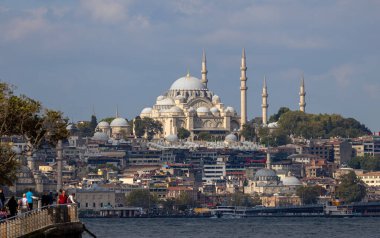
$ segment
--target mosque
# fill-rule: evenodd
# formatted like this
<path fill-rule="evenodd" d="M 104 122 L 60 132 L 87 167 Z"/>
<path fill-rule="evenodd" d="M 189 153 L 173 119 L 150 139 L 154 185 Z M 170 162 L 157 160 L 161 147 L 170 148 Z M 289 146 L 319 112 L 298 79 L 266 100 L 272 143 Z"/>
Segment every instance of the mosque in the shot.
<path fill-rule="evenodd" d="M 190 140 L 197 140 L 200 133 L 205 132 L 209 133 L 215 140 L 225 140 L 229 134 L 237 134 L 247 122 L 247 93 L 248 87 L 246 86 L 247 78 L 246 72 L 247 72 L 245 51 L 243 48 L 241 59 L 240 91 L 241 97 L 240 116 L 234 107 L 224 105 L 220 97 L 208 89 L 208 85 L 206 55 L 203 50 L 201 69 L 201 80 L 189 74 L 174 81 L 167 92 L 157 97 L 155 104 L 151 107 L 147 107 L 142 110 L 140 114 L 141 118 L 148 117 L 161 122 L 163 127 L 163 133 L 157 136 L 159 138 L 164 138 L 169 141 L 173 141 L 177 140 L 177 133 L 179 128 L 184 128 L 191 132 Z M 110 138 L 121 139 L 124 130 L 128 134 L 132 133 L 132 130 L 125 119 L 117 116 L 112 123 L 102 122 L 98 123 L 96 138 L 103 140 Z M 266 79 L 264 79 L 262 94 L 262 121 L 263 125 L 267 125 L 268 94 L 266 83 Z M 305 111 L 305 94 L 304 81 L 302 77 L 300 92 L 300 111 Z"/>

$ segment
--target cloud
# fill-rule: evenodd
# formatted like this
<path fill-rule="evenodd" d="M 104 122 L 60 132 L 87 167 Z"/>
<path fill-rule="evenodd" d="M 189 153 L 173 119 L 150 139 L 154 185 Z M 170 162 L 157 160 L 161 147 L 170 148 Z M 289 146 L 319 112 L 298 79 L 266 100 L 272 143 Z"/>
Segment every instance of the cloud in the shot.
<path fill-rule="evenodd" d="M 38 8 L 34 9 L 26 10 L 29 16 L 17 18 L 13 19 L 4 26 L 5 30 L 4 29 L 5 34 L 3 36 L 7 40 L 17 40 L 22 38 L 30 34 L 43 30 L 47 30 L 51 27 L 48 22 L 45 18 L 46 13 L 47 15 L 48 9 L 46 8 Z"/>
<path fill-rule="evenodd" d="M 81 5 L 84 10 L 89 13 L 91 17 L 97 21 L 105 23 L 116 23 L 127 19 L 128 13 L 128 6 L 131 1 L 125 0 L 81 0 Z"/>
<path fill-rule="evenodd" d="M 366 94 L 369 95 L 370 98 L 375 99 L 380 99 L 380 85 L 378 84 L 365 84 L 364 86 L 363 84 L 363 89 Z"/>

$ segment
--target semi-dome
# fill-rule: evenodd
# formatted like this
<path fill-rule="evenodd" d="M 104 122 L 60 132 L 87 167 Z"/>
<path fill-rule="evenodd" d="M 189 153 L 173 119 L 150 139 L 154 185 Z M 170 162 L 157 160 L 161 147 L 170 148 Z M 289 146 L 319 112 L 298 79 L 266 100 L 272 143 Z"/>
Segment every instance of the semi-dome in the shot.
<path fill-rule="evenodd" d="M 209 113 L 210 111 L 210 109 L 206 107 L 202 107 L 204 106 L 200 107 L 196 110 L 198 114 L 199 113 Z"/>
<path fill-rule="evenodd" d="M 220 101 L 220 97 L 218 95 L 214 95 L 212 98 L 212 101 L 215 103 L 219 103 Z"/>
<path fill-rule="evenodd" d="M 165 96 L 161 95 L 159 96 L 158 96 L 156 101 L 159 101 L 165 99 Z"/>
<path fill-rule="evenodd" d="M 109 128 L 110 127 L 109 123 L 105 121 L 102 121 L 98 123 L 97 127 L 100 128 Z"/>
<path fill-rule="evenodd" d="M 230 134 L 225 137 L 225 141 L 230 143 L 237 142 L 237 138 L 236 135 L 232 134 Z"/>
<path fill-rule="evenodd" d="M 187 76 L 179 78 L 171 85 L 170 90 L 207 90 L 206 86 L 198 79 L 194 77 L 193 77 L 188 74 Z"/>
<path fill-rule="evenodd" d="M 177 100 L 183 100 L 186 98 L 182 95 L 179 95 L 174 98 Z"/>
<path fill-rule="evenodd" d="M 156 104 L 159 105 L 175 105 L 175 101 L 174 103 L 173 99 L 166 97 L 168 98 L 164 98 L 160 100 L 157 100 Z"/>
<path fill-rule="evenodd" d="M 117 117 L 119 118 L 115 118 L 111 123 L 110 126 L 113 127 L 127 127 L 128 125 L 127 121 L 123 118 Z"/>
<path fill-rule="evenodd" d="M 182 113 L 183 112 L 182 109 L 176 106 L 174 106 L 170 108 L 169 111 L 169 112 L 176 113 Z"/>
<path fill-rule="evenodd" d="M 257 171 L 254 177 L 254 180 L 273 180 L 273 179 L 277 180 L 277 176 L 275 172 L 276 171 L 274 171 L 270 169 L 264 168 Z"/>
<path fill-rule="evenodd" d="M 282 179 L 283 185 L 288 186 L 300 186 L 302 185 L 301 181 L 297 178 L 293 176 L 287 176 Z"/>
<path fill-rule="evenodd" d="M 178 136 L 174 134 L 171 134 L 165 137 L 165 139 L 169 142 L 177 142 L 178 140 Z"/>
<path fill-rule="evenodd" d="M 91 138 L 98 141 L 108 141 L 109 138 L 107 134 L 103 132 L 95 132 L 93 137 Z"/>
<path fill-rule="evenodd" d="M 148 108 L 144 108 L 141 112 L 141 114 L 148 114 L 152 112 L 152 108 L 150 107 L 146 107 Z"/>

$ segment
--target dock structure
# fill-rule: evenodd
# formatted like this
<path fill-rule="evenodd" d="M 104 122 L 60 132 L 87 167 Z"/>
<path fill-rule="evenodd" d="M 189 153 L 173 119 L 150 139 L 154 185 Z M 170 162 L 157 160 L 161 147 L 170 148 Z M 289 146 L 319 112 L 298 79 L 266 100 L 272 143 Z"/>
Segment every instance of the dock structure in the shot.
<path fill-rule="evenodd" d="M 143 215 L 143 211 L 141 207 L 118 207 L 114 208 L 104 208 L 100 209 L 100 216 L 103 217 L 112 217 L 127 218 L 138 217 L 142 215 Z"/>
<path fill-rule="evenodd" d="M 86 229 L 83 223 L 81 223 L 78 217 L 77 206 L 75 205 L 54 205 L 40 208 L 27 212 L 18 215 L 1 221 L 0 226 L 0 237 L 14 238 L 15 237 L 70 237 L 77 238 L 82 237 L 82 234 Z"/>

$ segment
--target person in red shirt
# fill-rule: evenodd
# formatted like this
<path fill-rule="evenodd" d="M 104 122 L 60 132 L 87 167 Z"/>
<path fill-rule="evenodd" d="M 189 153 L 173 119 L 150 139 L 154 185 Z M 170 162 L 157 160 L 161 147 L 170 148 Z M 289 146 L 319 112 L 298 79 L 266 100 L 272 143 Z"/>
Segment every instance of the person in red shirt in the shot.
<path fill-rule="evenodd" d="M 68 198 L 64 190 L 63 189 L 61 193 L 58 197 L 58 204 L 67 204 L 67 198 Z"/>

